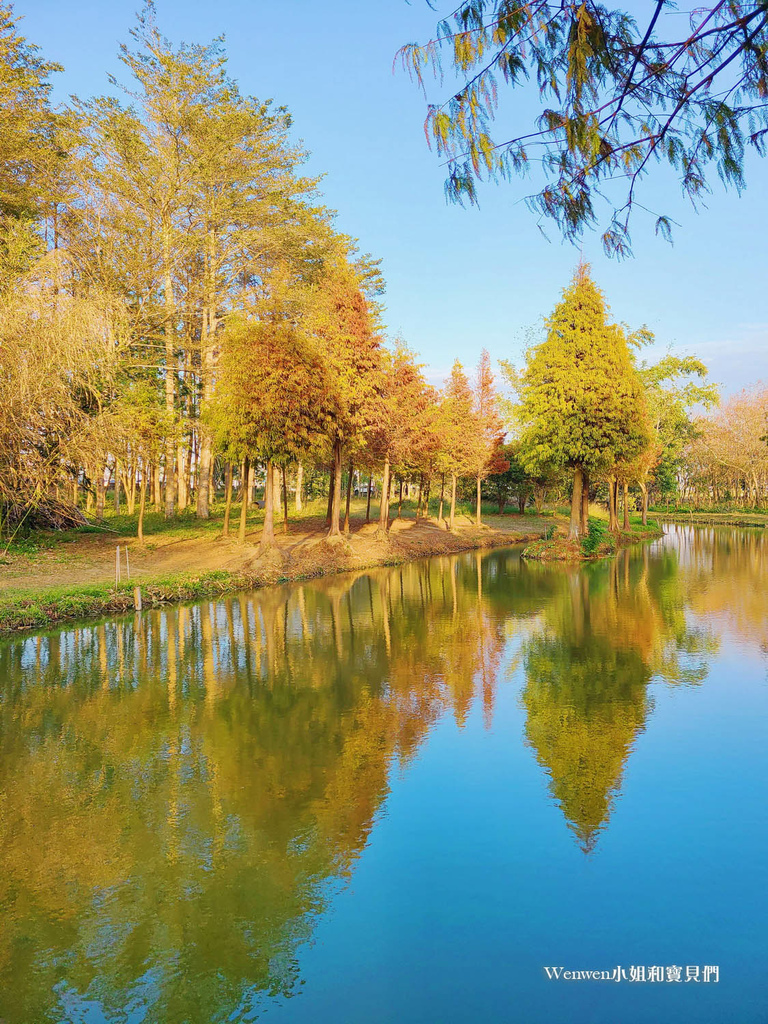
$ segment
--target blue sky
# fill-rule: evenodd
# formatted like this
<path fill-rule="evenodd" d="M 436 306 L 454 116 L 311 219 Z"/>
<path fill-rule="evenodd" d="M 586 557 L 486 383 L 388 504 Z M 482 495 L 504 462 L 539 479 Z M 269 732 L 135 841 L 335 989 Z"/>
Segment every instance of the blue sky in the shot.
<path fill-rule="evenodd" d="M 430 377 L 438 383 L 456 357 L 472 368 L 484 346 L 494 359 L 507 358 L 518 363 L 542 316 L 551 310 L 580 253 L 549 230 L 550 242 L 541 236 L 534 217 L 520 200 L 532 188 L 523 181 L 483 188 L 479 210 L 445 204 L 442 170 L 423 135 L 424 98 L 401 70 L 393 74 L 393 57 L 402 43 L 427 40 L 438 18 L 424 0 L 184 0 L 156 0 L 160 28 L 172 41 L 203 42 L 224 33 L 231 72 L 245 92 L 287 105 L 294 117 L 295 133 L 312 153 L 308 171 L 326 174 L 322 186 L 328 205 L 339 211 L 338 228 L 358 238 L 362 249 L 382 258 L 387 285 L 385 320 L 391 333 L 400 332 L 430 368 Z M 653 354 L 671 351 L 701 356 L 727 394 L 768 376 L 768 319 L 765 252 L 768 235 L 768 207 L 762 198 L 768 164 L 750 158 L 747 189 L 740 198 L 715 182 L 705 210 L 696 215 L 667 174 L 648 181 L 640 200 L 680 222 L 673 247 L 653 235 L 652 222 L 636 219 L 633 232 L 635 258 L 621 263 L 603 256 L 597 234 L 585 237 L 583 251 L 617 318 L 633 327 L 646 323 L 658 338 Z M 118 42 L 126 41 L 141 0 L 16 0 L 15 11 L 23 17 L 22 32 L 66 69 L 55 81 L 59 101 L 74 93 L 83 97 L 108 91 L 107 72 L 120 73 Z M 512 124 L 519 108 L 522 122 L 531 104 L 505 110 Z"/>

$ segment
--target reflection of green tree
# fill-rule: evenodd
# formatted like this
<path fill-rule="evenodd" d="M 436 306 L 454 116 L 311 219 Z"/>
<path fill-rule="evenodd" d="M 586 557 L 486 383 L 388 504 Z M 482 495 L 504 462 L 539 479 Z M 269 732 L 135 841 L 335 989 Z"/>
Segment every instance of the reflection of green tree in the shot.
<path fill-rule="evenodd" d="M 687 588 L 673 552 L 650 553 L 647 548 L 633 557 L 626 550 L 615 560 L 578 570 L 550 568 L 532 571 L 560 585 L 551 587 L 541 626 L 523 643 L 526 683 L 522 698 L 527 714 L 526 737 L 551 778 L 551 790 L 583 850 L 590 852 L 610 817 L 612 800 L 618 791 L 627 758 L 637 735 L 643 730 L 651 704 L 646 687 L 653 678 L 672 683 L 698 683 L 706 674 L 706 659 L 717 647 L 709 633 L 689 627 L 685 614 Z"/>
<path fill-rule="evenodd" d="M 334 890 L 349 874 L 386 795 L 392 759 L 408 760 L 436 718 L 450 708 L 462 722 L 477 695 L 490 709 L 503 636 L 501 614 L 488 612 L 474 555 L 266 591 L 255 597 L 157 612 L 0 646 L 0 774 L 4 789 L 0 809 L 0 1012 L 8 1023 L 80 1019 L 92 1000 L 108 1020 L 119 1020 L 132 1002 L 150 1007 L 150 1018 L 165 1021 L 240 1019 L 270 995 L 292 995 L 298 982 L 297 952 Z"/>
<path fill-rule="evenodd" d="M 611 799 L 620 782 L 625 762 L 634 738 L 643 727 L 648 708 L 646 686 L 650 673 L 636 652 L 618 650 L 605 638 L 589 636 L 574 644 L 560 635 L 542 631 L 526 642 L 525 663 L 527 681 L 523 699 L 527 714 L 526 734 L 540 762 L 551 775 L 553 793 L 583 849 L 589 852 L 594 846 L 600 829 L 608 821 Z"/>

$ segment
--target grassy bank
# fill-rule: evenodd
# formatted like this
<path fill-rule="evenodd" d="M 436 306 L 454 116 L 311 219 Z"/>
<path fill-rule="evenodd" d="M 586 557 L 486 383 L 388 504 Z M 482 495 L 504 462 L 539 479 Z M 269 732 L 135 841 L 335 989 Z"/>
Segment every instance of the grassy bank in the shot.
<path fill-rule="evenodd" d="M 166 604 L 212 598 L 239 591 L 255 589 L 274 584 L 378 566 L 395 565 L 415 558 L 454 553 L 472 549 L 505 546 L 530 540 L 535 533 L 464 526 L 451 533 L 425 521 L 418 524 L 405 522 L 386 539 L 379 539 L 374 532 L 359 532 L 339 544 L 330 545 L 320 538 L 304 544 L 298 554 L 278 547 L 267 556 L 259 558 L 253 546 L 243 550 L 243 566 L 234 570 L 221 569 L 177 573 L 137 578 L 124 583 L 104 582 L 7 591 L 0 596 L 0 636 L 47 628 L 62 623 L 129 611 L 134 608 L 135 588 L 139 587 L 143 609 Z"/>
<path fill-rule="evenodd" d="M 654 513 L 666 521 L 692 524 L 737 526 L 768 527 L 768 513 L 760 511 L 752 512 L 727 511 L 721 512 L 702 510 L 674 511 L 670 512 L 659 508 Z"/>
<path fill-rule="evenodd" d="M 663 530 L 657 521 L 650 521 L 644 526 L 640 517 L 630 517 L 630 529 L 613 533 L 608 530 L 607 521 L 600 517 L 590 515 L 588 534 L 580 540 L 569 537 L 561 526 L 553 536 L 547 535 L 529 544 L 523 551 L 524 558 L 542 561 L 563 561 L 574 562 L 591 561 L 615 555 L 620 549 L 633 544 L 657 539 L 663 535 Z"/>

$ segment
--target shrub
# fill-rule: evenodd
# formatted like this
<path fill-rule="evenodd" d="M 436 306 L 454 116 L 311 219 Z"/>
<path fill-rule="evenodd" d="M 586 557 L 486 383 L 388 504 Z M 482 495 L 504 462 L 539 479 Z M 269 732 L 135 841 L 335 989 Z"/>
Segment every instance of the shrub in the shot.
<path fill-rule="evenodd" d="M 581 540 L 581 549 L 584 554 L 589 556 L 595 554 L 601 545 L 611 540 L 608 529 L 607 524 L 604 520 L 589 516 L 588 522 L 588 530 L 587 535 Z"/>

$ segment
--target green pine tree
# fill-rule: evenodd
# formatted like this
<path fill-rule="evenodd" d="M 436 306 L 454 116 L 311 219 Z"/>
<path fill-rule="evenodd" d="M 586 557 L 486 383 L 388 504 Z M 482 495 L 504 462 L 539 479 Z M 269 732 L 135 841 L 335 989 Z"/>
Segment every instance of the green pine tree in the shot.
<path fill-rule="evenodd" d="M 586 501 L 583 497 L 591 475 L 605 474 L 618 463 L 635 458 L 648 444 L 647 427 L 643 391 L 631 354 L 627 334 L 621 326 L 609 322 L 609 311 L 603 296 L 591 278 L 587 264 L 580 264 L 571 283 L 547 323 L 547 337 L 528 354 L 528 364 L 522 374 L 520 420 L 523 426 L 521 461 L 527 472 L 536 475 L 548 470 L 568 468 L 573 474 L 570 536 L 579 536 L 586 528 Z"/>

